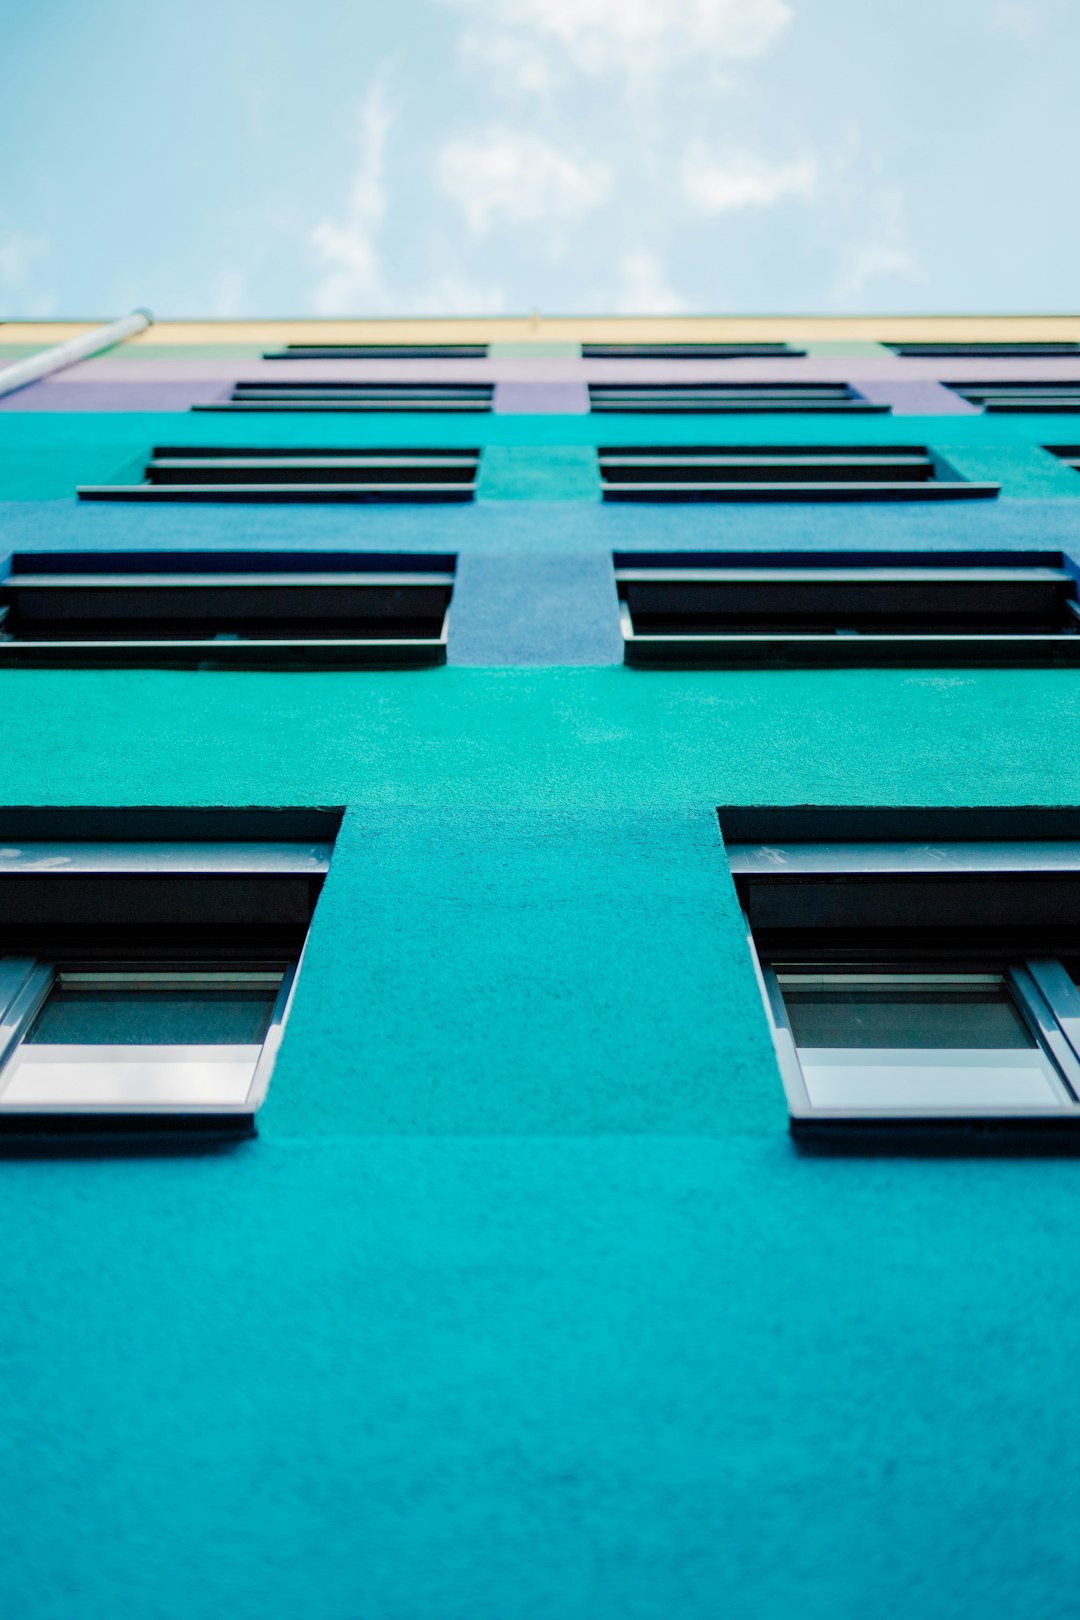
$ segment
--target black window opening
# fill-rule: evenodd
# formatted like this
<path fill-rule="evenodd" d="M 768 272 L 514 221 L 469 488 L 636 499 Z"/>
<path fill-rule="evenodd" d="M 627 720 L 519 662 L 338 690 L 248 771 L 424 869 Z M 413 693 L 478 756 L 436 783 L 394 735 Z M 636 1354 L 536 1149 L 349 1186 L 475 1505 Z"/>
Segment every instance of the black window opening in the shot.
<path fill-rule="evenodd" d="M 0 666 L 250 668 L 379 668 L 427 666 L 444 664 L 456 559 L 452 554 L 229 552 L 14 553 L 7 576 L 0 578 Z"/>
<path fill-rule="evenodd" d="M 899 356 L 906 358 L 946 359 L 983 358 L 1031 358 L 1080 357 L 1080 343 L 1073 341 L 1025 341 L 1005 342 L 925 341 L 889 343 L 883 345 Z"/>
<path fill-rule="evenodd" d="M 1080 617 L 1076 576 L 1059 553 L 670 553 L 617 553 L 613 555 L 626 663 L 640 666 L 705 668 L 931 666 L 1074 666 L 1080 662 Z"/>
<path fill-rule="evenodd" d="M 796 358 L 805 358 L 806 351 L 784 342 L 762 343 L 655 342 L 651 343 L 581 343 L 581 354 L 584 359 L 695 359 L 702 360 Z"/>
<path fill-rule="evenodd" d="M 825 1144 L 903 1141 L 1004 1142 L 1067 1136 L 1080 1148 L 1080 844 L 1049 839 L 1025 842 L 921 841 L 915 832 L 909 841 L 844 843 L 784 841 L 727 844 L 731 868 L 746 919 L 795 1136 Z"/>
<path fill-rule="evenodd" d="M 944 385 L 970 403 L 989 413 L 1010 414 L 1047 414 L 1080 412 L 1080 377 L 1072 381 L 1022 381 L 1004 380 L 968 383 L 950 382 Z"/>
<path fill-rule="evenodd" d="M 588 383 L 591 412 L 609 414 L 687 414 L 800 413 L 887 414 L 892 407 L 866 400 L 846 383 L 730 383 Z"/>
<path fill-rule="evenodd" d="M 295 826 L 273 840 L 203 836 L 197 811 L 187 838 L 115 837 L 106 840 L 7 836 L 0 857 L 0 1137 L 35 1140 L 86 1135 L 124 1138 L 154 1133 L 219 1140 L 252 1135 L 280 1044 L 314 907 L 329 865 L 339 812 L 301 812 Z M 135 826 L 153 813 L 135 813 Z"/>
<path fill-rule="evenodd" d="M 322 344 L 290 343 L 280 349 L 264 353 L 265 360 L 395 360 L 401 359 L 418 360 L 441 359 L 468 360 L 480 360 L 488 358 L 489 348 L 486 343 L 476 344 L 430 343 L 422 344 L 376 342 L 372 343 L 326 343 Z"/>
<path fill-rule="evenodd" d="M 492 410 L 495 385 L 476 383 L 335 382 L 319 380 L 282 383 L 266 381 L 236 383 L 228 400 L 199 402 L 192 406 L 192 411 L 227 412 L 291 412 L 444 413 L 486 413 Z"/>
<path fill-rule="evenodd" d="M 604 501 L 862 501 L 993 498 L 1000 493 L 1000 484 L 962 480 L 943 459 L 922 445 L 724 445 L 608 445 L 597 448 Z"/>
<path fill-rule="evenodd" d="M 481 452 L 478 448 L 378 448 L 155 445 L 142 482 L 77 486 L 80 500 L 179 502 L 184 501 L 283 502 L 459 502 L 473 500 Z"/>
<path fill-rule="evenodd" d="M 1054 445 L 1046 446 L 1047 451 L 1075 471 L 1080 471 L 1080 444 L 1075 445 Z"/>

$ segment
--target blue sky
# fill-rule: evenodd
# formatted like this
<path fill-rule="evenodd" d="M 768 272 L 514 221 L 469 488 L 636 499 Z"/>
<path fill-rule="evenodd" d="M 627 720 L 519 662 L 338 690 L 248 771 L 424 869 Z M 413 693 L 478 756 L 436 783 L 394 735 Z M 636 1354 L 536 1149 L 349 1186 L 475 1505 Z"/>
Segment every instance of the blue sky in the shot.
<path fill-rule="evenodd" d="M 1077 307 L 1080 260 L 1080 4 L 1075 0 L 432 0 L 187 0 L 179 7 L 120 0 L 25 0 L 5 24 L 0 211 L 0 312 L 9 316 L 109 315 L 146 303 L 160 316 L 638 312 L 1058 311 Z"/>

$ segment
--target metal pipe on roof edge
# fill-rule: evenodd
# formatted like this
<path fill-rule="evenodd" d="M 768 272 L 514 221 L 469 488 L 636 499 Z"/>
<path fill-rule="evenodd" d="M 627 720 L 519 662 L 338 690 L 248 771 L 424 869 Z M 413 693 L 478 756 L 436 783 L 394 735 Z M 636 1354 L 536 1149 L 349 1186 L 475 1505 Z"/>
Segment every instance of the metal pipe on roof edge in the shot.
<path fill-rule="evenodd" d="M 138 309 L 130 314 L 0 369 L 0 397 L 13 392 L 57 371 L 102 352 L 146 330 L 153 324 L 154 318 L 150 310 Z"/>

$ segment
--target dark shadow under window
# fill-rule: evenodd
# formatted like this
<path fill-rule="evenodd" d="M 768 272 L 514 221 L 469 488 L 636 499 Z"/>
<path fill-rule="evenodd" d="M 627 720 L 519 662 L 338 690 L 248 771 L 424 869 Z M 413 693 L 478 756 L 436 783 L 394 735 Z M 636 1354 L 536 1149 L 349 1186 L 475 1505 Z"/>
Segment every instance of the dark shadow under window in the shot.
<path fill-rule="evenodd" d="M 597 448 L 603 497 L 606 502 L 774 501 L 915 501 L 996 497 L 1001 490 L 997 483 L 973 482 L 960 478 L 942 457 L 922 445 L 726 445 L 607 445 Z"/>
<path fill-rule="evenodd" d="M 142 665 L 208 668 L 343 668 L 429 665 L 444 663 L 456 557 L 446 554 L 198 552 L 15 553 L 7 576 L 0 579 L 0 666 Z"/>
<path fill-rule="evenodd" d="M 1042 359 L 1059 357 L 1080 359 L 1080 343 L 1073 341 L 907 341 L 884 344 L 900 357 L 933 359 L 974 358 L 1023 358 Z"/>
<path fill-rule="evenodd" d="M 776 382 L 680 383 L 594 383 L 588 385 L 591 411 L 595 414 L 697 414 L 798 413 L 886 414 L 891 406 L 869 402 L 846 383 Z"/>
<path fill-rule="evenodd" d="M 784 342 L 741 343 L 671 342 L 636 343 L 632 342 L 614 343 L 583 342 L 581 346 L 582 359 L 630 359 L 634 360 L 677 359 L 721 360 L 732 359 L 787 359 L 804 357 L 806 351 Z"/>
<path fill-rule="evenodd" d="M 1070 665 L 1080 662 L 1080 620 L 1075 575 L 1060 554 L 787 553 L 616 553 L 614 557 L 626 662 L 639 665 L 718 667 L 853 667 L 873 665 Z"/>
<path fill-rule="evenodd" d="M 481 453 L 479 449 L 187 446 L 155 445 L 140 483 L 78 486 L 80 500 L 158 502 L 292 502 L 311 503 L 460 502 L 473 500 Z"/>
<path fill-rule="evenodd" d="M 443 344 L 437 343 L 419 344 L 376 342 L 372 343 L 335 343 L 319 344 L 289 343 L 282 349 L 264 353 L 263 358 L 267 360 L 395 360 L 402 359 L 415 360 L 438 359 L 473 360 L 488 358 L 488 344 Z"/>
<path fill-rule="evenodd" d="M 1067 414 L 1080 411 L 1080 378 L 1072 381 L 1031 381 L 1006 379 L 989 382 L 950 382 L 945 385 L 965 400 L 989 413 L 1008 414 Z"/>
<path fill-rule="evenodd" d="M 299 380 L 294 382 L 237 382 L 228 401 L 211 401 L 193 405 L 194 411 L 269 412 L 479 413 L 491 411 L 494 393 L 494 384 L 314 381 Z"/>

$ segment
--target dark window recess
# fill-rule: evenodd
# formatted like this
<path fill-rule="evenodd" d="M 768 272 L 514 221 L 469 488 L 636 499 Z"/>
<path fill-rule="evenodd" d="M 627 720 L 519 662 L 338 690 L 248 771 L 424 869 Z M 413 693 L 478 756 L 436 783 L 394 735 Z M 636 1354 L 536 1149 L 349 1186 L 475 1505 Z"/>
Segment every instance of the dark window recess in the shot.
<path fill-rule="evenodd" d="M 488 355 L 488 344 L 416 344 L 379 342 L 367 344 L 333 343 L 325 344 L 287 344 L 282 349 L 265 353 L 262 357 L 267 360 L 302 360 L 307 361 L 340 359 L 349 360 L 445 359 L 464 360 L 485 359 Z"/>
<path fill-rule="evenodd" d="M 80 485 L 77 493 L 82 500 L 360 502 L 459 502 L 473 499 L 480 454 L 478 449 L 444 449 L 185 446 L 155 446 L 142 484 Z"/>
<path fill-rule="evenodd" d="M 1080 445 L 1051 445 L 1045 447 L 1049 452 L 1075 471 L 1080 471 Z"/>
<path fill-rule="evenodd" d="M 341 412 L 394 413 L 399 412 L 480 413 L 492 410 L 493 384 L 450 383 L 404 383 L 303 381 L 286 383 L 260 382 L 239 382 L 233 389 L 229 400 L 198 403 L 191 408 L 196 411 L 227 412 Z"/>
<path fill-rule="evenodd" d="M 940 342 L 931 341 L 890 343 L 883 345 L 899 356 L 907 358 L 947 359 L 984 358 L 1047 358 L 1080 356 L 1080 343 L 1072 341 L 966 342 Z"/>
<path fill-rule="evenodd" d="M 608 501 L 793 501 L 866 501 L 993 497 L 999 493 L 1000 485 L 962 480 L 924 446 L 775 445 L 771 446 L 725 445 L 600 446 L 598 451 L 603 498 Z"/>
<path fill-rule="evenodd" d="M 23 841 L 0 851 L 0 1133 L 7 1142 L 86 1135 L 126 1138 L 161 1132 L 217 1139 L 251 1135 L 280 1041 L 298 963 L 332 851 L 333 832 L 326 842 Z"/>
<path fill-rule="evenodd" d="M 582 343 L 581 351 L 583 359 L 688 359 L 711 360 L 736 359 L 800 358 L 805 356 L 806 351 L 784 342 L 772 343 L 708 343 L 702 342 L 632 343 Z"/>
<path fill-rule="evenodd" d="M 626 662 L 634 665 L 715 667 L 1031 666 L 1080 663 L 1080 624 L 1075 575 L 1064 566 L 1061 553 L 911 554 L 786 553 L 614 554 Z"/>
<path fill-rule="evenodd" d="M 1080 842 L 920 842 L 915 834 L 909 843 L 727 843 L 732 875 L 746 915 L 795 1136 L 821 1145 L 896 1145 L 1020 1146 L 1065 1135 L 1080 1148 Z"/>
<path fill-rule="evenodd" d="M 1024 381 L 1002 380 L 990 382 L 956 383 L 950 382 L 945 385 L 970 403 L 990 413 L 1015 414 L 1047 414 L 1080 412 L 1080 377 L 1073 381 Z"/>
<path fill-rule="evenodd" d="M 593 413 L 648 414 L 808 413 L 885 414 L 891 407 L 869 402 L 844 383 L 687 383 L 641 384 L 589 383 L 590 408 Z"/>
<path fill-rule="evenodd" d="M 344 668 L 433 665 L 445 662 L 448 616 L 456 558 L 452 555 L 341 553 L 184 552 L 102 553 L 14 554 L 9 575 L 0 580 L 0 665 L 304 668 Z"/>

